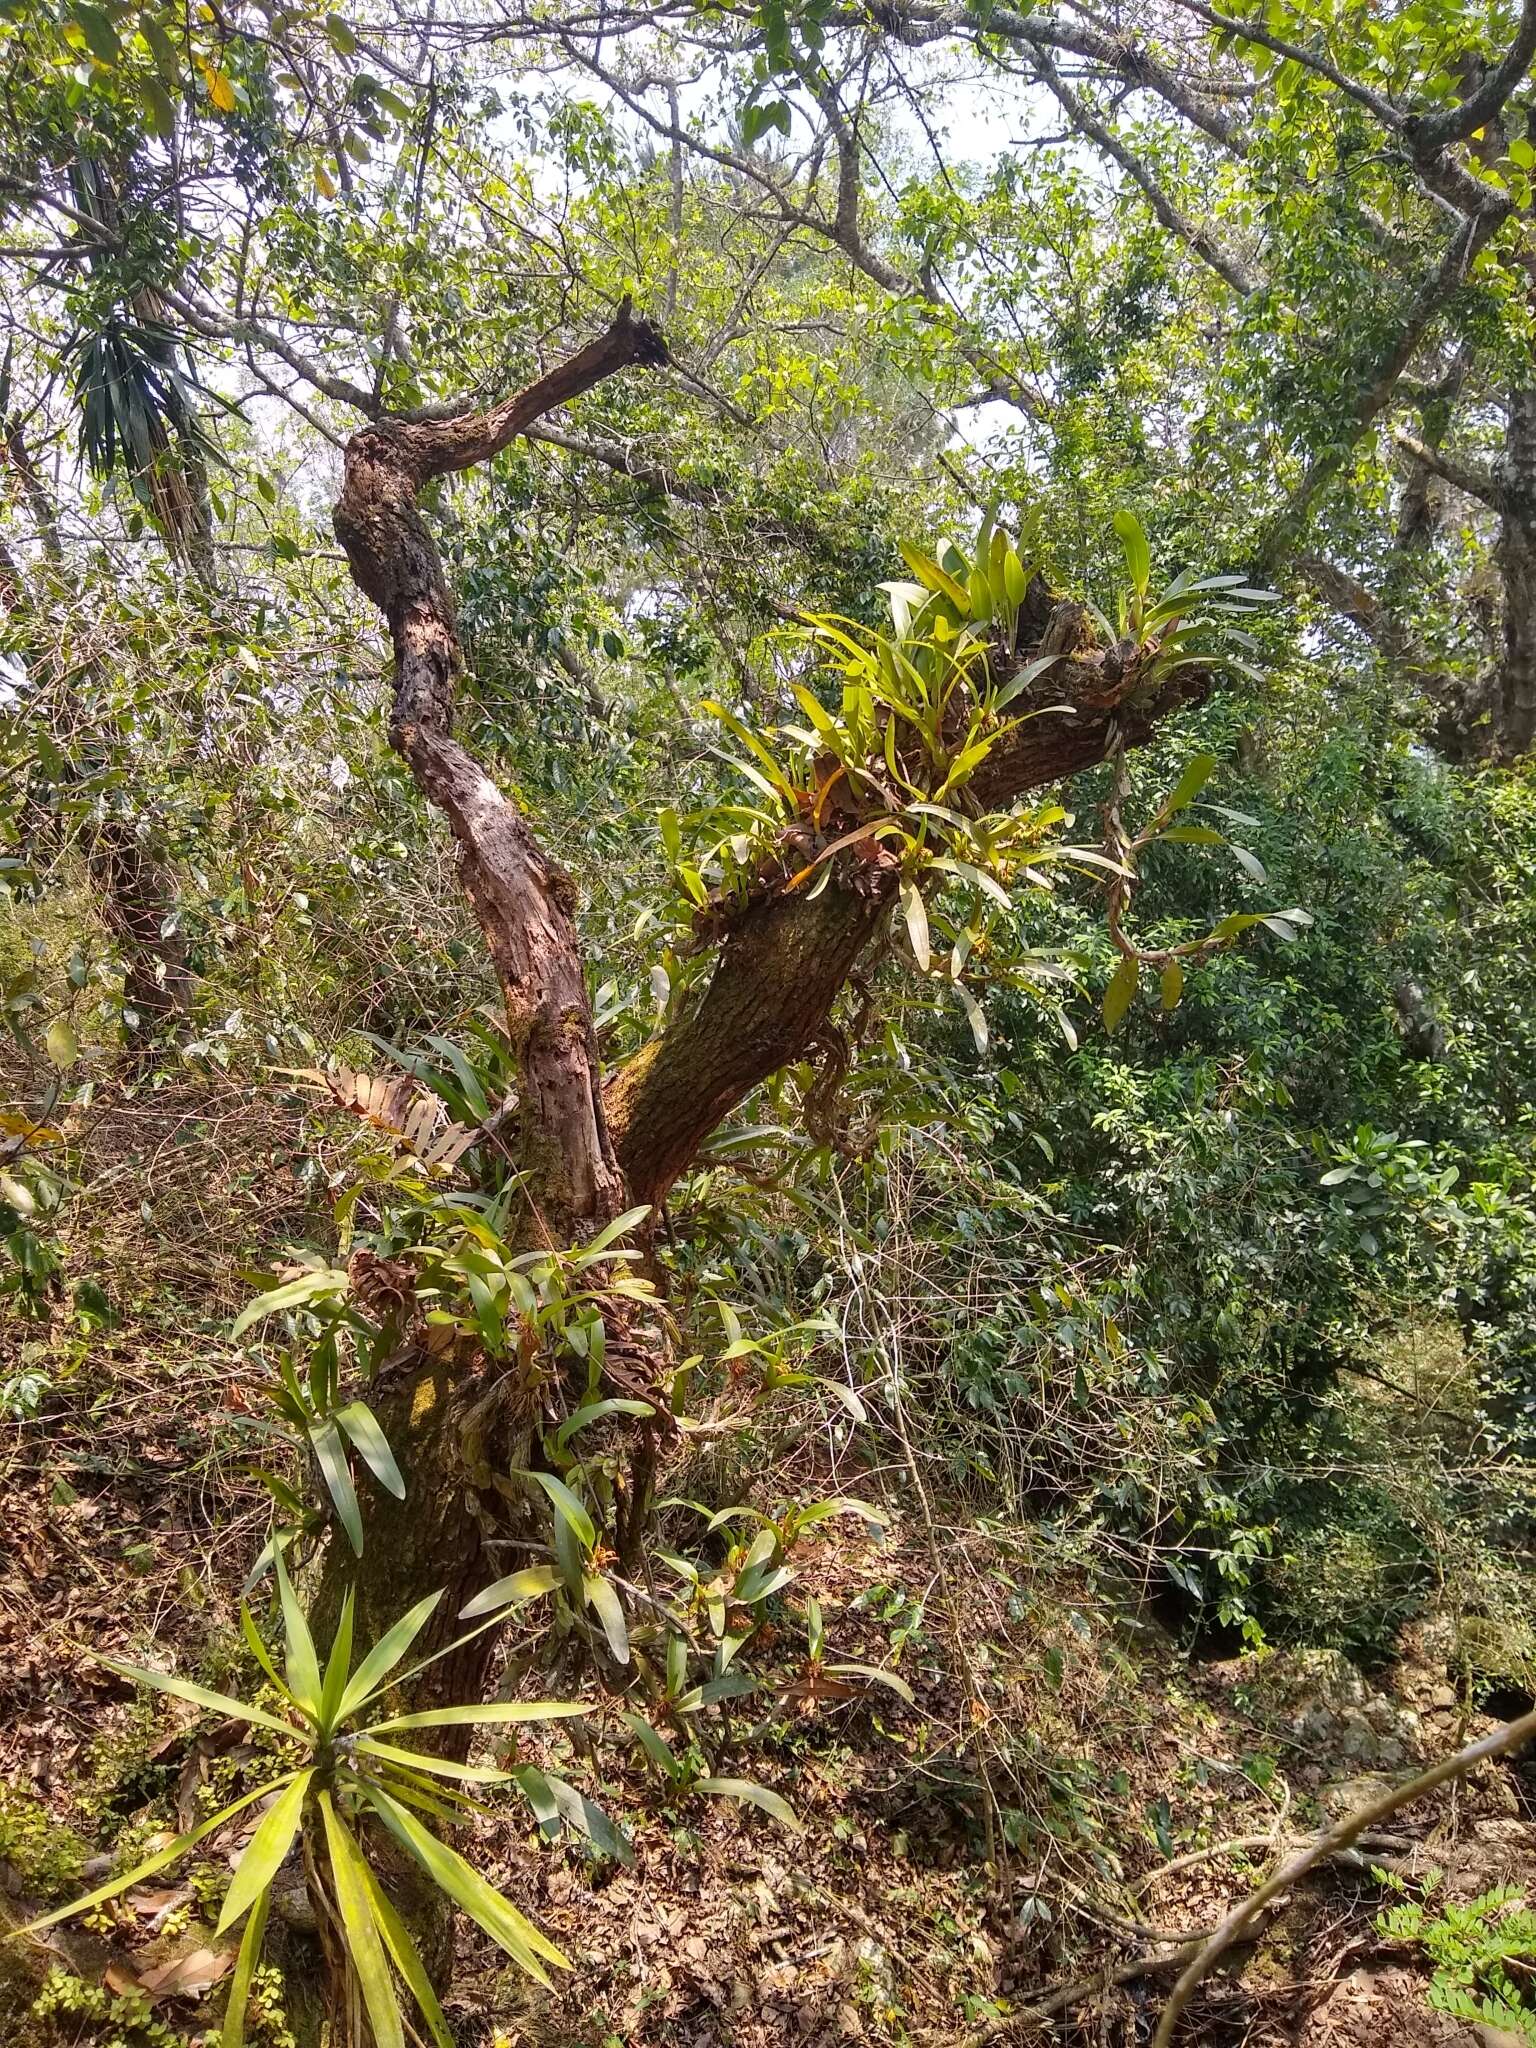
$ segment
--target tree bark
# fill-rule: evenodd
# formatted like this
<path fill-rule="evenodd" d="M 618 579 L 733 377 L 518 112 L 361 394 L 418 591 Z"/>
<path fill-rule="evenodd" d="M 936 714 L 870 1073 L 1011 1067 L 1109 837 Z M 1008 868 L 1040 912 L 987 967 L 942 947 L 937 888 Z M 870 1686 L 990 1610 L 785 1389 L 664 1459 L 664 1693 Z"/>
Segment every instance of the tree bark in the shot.
<path fill-rule="evenodd" d="M 760 1082 L 805 1052 L 822 1027 L 843 984 L 896 897 L 895 875 L 860 867 L 854 855 L 845 853 L 820 896 L 779 895 L 756 907 L 726 940 L 708 987 L 696 1006 L 608 1081 L 607 1115 L 632 1201 L 658 1203 L 715 1128 Z M 1139 687 L 1134 666 L 1122 667 L 1119 650 L 1110 648 L 1064 660 L 1039 680 L 1012 711 L 1024 714 L 978 767 L 967 789 L 984 809 L 1002 809 L 1031 790 L 1046 789 L 1105 759 L 1114 744 L 1141 745 L 1171 710 L 1205 696 L 1214 678 L 1204 669 L 1182 670 L 1148 697 Z M 1055 606 L 1038 579 L 1026 597 L 1026 630 L 1042 633 Z"/>
<path fill-rule="evenodd" d="M 488 411 L 434 419 L 385 419 L 361 429 L 349 442 L 334 524 L 358 585 L 385 613 L 395 653 L 395 689 L 389 734 L 426 798 L 445 812 L 458 844 L 462 880 L 481 925 L 501 987 L 519 1076 L 521 1160 L 540 1235 L 560 1245 L 619 1213 L 625 1186 L 606 1125 L 599 1065 L 568 876 L 540 847 L 519 811 L 452 735 L 453 705 L 462 657 L 454 609 L 438 554 L 416 504 L 417 494 L 430 479 L 488 460 L 541 416 L 631 364 L 662 365 L 668 358 L 658 329 L 632 317 L 627 300 L 605 334 L 522 392 Z"/>
<path fill-rule="evenodd" d="M 1508 761 L 1528 752 L 1536 740 L 1536 388 L 1512 391 L 1509 399 L 1502 478 L 1503 500 L 1495 557 L 1502 586 L 1503 640 L 1498 682 L 1496 719 L 1499 757 Z"/>

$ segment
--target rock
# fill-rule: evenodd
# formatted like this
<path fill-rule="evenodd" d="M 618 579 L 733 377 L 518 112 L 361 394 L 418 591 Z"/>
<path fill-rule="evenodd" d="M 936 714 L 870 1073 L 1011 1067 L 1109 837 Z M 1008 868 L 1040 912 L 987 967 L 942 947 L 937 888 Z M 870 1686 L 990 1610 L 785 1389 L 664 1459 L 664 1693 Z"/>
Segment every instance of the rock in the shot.
<path fill-rule="evenodd" d="M 1335 1822 L 1393 1789 L 1396 1781 L 1388 1775 L 1373 1772 L 1360 1774 L 1324 1785 L 1320 1795 L 1321 1803 L 1329 1820 Z"/>

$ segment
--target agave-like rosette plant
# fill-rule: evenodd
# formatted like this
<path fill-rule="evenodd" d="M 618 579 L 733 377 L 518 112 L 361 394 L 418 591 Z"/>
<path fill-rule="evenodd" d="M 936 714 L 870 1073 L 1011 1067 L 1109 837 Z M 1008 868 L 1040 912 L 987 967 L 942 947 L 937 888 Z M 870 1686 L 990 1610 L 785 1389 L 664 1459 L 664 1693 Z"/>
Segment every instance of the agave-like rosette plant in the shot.
<path fill-rule="evenodd" d="M 122 1875 L 29 1924 L 27 1934 L 90 1910 L 172 1864 L 246 1808 L 270 1802 L 235 1868 L 217 1926 L 220 1934 L 245 1918 L 222 2038 L 223 2048 L 244 2048 L 248 1991 L 261 1952 L 273 1884 L 301 1831 L 321 1879 L 378 2048 L 406 2048 L 400 1989 L 408 1991 L 439 2048 L 454 2046 L 418 1948 L 374 1873 L 358 1820 L 370 1815 L 529 1976 L 548 1987 L 547 1967 L 570 1968 L 566 1958 L 521 1912 L 421 1821 L 421 1814 L 453 1823 L 481 1808 L 463 1787 L 507 1782 L 511 1773 L 436 1756 L 408 1745 L 416 1730 L 528 1722 L 585 1714 L 581 1703 L 551 1701 L 482 1703 L 403 1713 L 383 1711 L 383 1697 L 471 1638 L 467 1636 L 402 1671 L 398 1669 L 443 1595 L 434 1593 L 413 1606 L 353 1665 L 354 1597 L 347 1594 L 324 1668 L 279 1554 L 274 1560 L 286 1650 L 281 1676 L 246 1607 L 240 1613 L 247 1643 L 279 1700 L 279 1713 L 179 1678 L 110 1659 L 99 1660 L 126 1678 L 281 1737 L 295 1754 L 287 1766 Z"/>

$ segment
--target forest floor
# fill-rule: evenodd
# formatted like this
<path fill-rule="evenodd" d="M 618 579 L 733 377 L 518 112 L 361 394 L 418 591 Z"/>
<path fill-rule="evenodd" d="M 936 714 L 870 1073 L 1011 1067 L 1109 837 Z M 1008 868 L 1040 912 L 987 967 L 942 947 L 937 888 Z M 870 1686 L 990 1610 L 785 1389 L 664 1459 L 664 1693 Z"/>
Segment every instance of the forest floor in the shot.
<path fill-rule="evenodd" d="M 797 1544 L 795 1598 L 821 1601 L 831 1656 L 896 1671 L 914 1697 L 877 1686 L 811 1699 L 754 1741 L 745 1715 L 711 1729 L 714 1770 L 770 1786 L 797 1810 L 799 1834 L 750 1806 L 667 1792 L 609 1709 L 579 1747 L 553 1726 L 517 1752 L 579 1783 L 628 1833 L 629 1864 L 539 1839 L 524 1808 L 507 1803 L 475 1826 L 474 1861 L 560 1944 L 575 1966 L 551 1994 L 530 1988 L 469 1930 L 463 1934 L 449 2015 L 465 2042 L 514 2048 L 787 2048 L 797 2043 L 973 2044 L 1033 2039 L 1128 2045 L 1148 2041 L 1179 1943 L 1216 1923 L 1290 1845 L 1377 1787 L 1493 1726 L 1459 1697 L 1448 1673 L 1448 1639 L 1431 1623 L 1405 1637 L 1399 1662 L 1368 1680 L 1332 1651 L 1190 1661 L 1133 1600 L 1096 1594 L 1038 1530 L 1003 1528 L 905 1487 L 898 1470 L 881 1494 L 891 1526 L 834 1516 Z M 167 1699 L 138 1697 L 91 1654 L 133 1656 L 236 1690 L 246 1680 L 235 1602 L 266 1524 L 267 1498 L 250 1473 L 248 1367 L 222 1334 L 244 1293 L 238 1255 L 208 1248 L 282 1238 L 303 1207 L 291 1160 L 232 1096 L 138 1130 L 134 1175 L 150 1149 L 173 1196 L 152 1221 L 99 1199 L 76 1222 L 85 1269 L 134 1272 L 107 1328 L 11 1319 L 0 1331 L 0 1383 L 37 1375 L 39 1412 L 0 1433 L 0 1917 L 11 1922 L 193 1817 L 200 1788 L 239 1767 L 238 1733 Z M 1430 2011 L 1425 1964 L 1375 1931 L 1391 1895 L 1373 1865 L 1412 1883 L 1437 1868 L 1452 1899 L 1507 1881 L 1536 1891 L 1536 1786 L 1519 1770 L 1490 1764 L 1459 1787 L 1394 1818 L 1392 1838 L 1306 1883 L 1200 1995 L 1186 2039 L 1259 2048 L 1487 2047 L 1489 2032 Z M 211 2040 L 232 1955 L 201 1914 L 207 1892 L 168 1872 L 88 1927 L 12 1943 L 0 1965 L 0 2043 L 6 2048 L 103 2048 L 115 2036 L 76 2004 L 45 2020 L 33 2009 L 39 1977 L 55 1964 L 121 1995 L 147 1983 L 165 2033 L 118 2032 L 129 2048 Z M 755 1640 L 756 1666 L 794 1683 L 797 1638 Z M 871 1496 L 880 1475 L 827 1468 L 817 1485 Z M 246 1817 L 208 1845 L 226 1863 L 250 1832 Z M 276 2022 L 252 2041 L 282 2048 Z"/>

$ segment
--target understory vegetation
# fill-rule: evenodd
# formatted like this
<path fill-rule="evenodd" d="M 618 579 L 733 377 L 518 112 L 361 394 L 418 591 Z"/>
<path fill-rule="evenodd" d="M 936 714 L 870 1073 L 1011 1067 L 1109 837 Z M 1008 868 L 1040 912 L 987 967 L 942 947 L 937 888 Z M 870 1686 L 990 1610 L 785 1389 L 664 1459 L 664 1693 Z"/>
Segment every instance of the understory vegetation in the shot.
<path fill-rule="evenodd" d="M 848 2043 L 1469 2041 L 1477 2024 L 1536 2040 L 1536 1546 L 1536 386 L 1532 386 L 1536 7 L 1155 1 L 1122 14 L 884 5 L 303 7 L 0 0 L 0 1422 L 6 1507 L 0 1626 L 0 2042 L 69 2048 Z"/>

